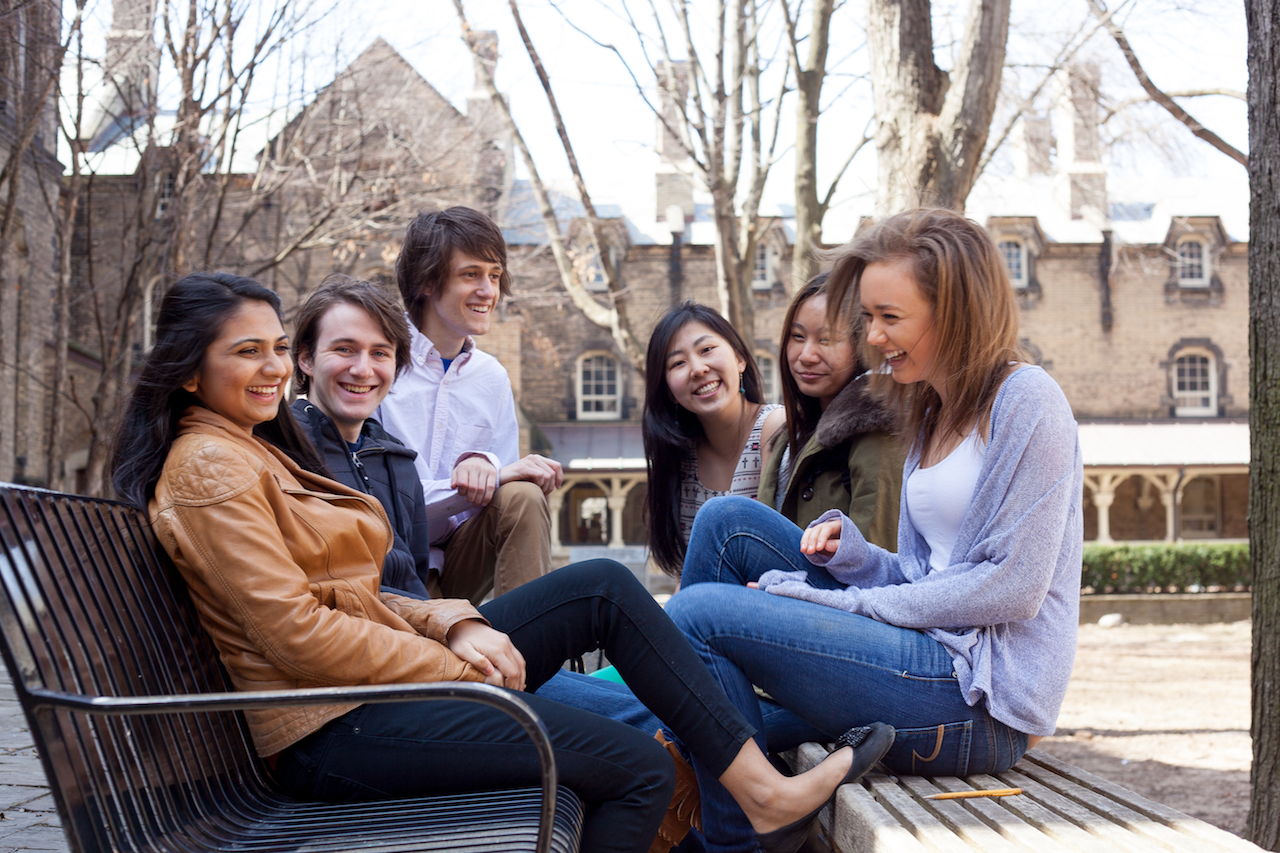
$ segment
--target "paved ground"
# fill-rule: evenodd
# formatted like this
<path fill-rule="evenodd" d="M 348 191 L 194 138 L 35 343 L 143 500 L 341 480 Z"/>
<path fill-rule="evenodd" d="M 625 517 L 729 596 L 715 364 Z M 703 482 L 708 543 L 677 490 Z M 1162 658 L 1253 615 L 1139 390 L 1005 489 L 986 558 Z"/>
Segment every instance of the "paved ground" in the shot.
<path fill-rule="evenodd" d="M 1123 626 L 1116 629 L 1082 626 L 1077 663 L 1056 736 L 1042 743 L 1041 749 L 1165 804 L 1239 834 L 1247 814 L 1249 762 L 1249 623 L 1214 625 Z M 0 851 L 68 851 L 23 715 L 13 695 L 6 672 L 0 666 Z"/>
<path fill-rule="evenodd" d="M 49 793 L 44 773 L 25 720 L 9 681 L 8 672 L 0 664 L 0 853 L 15 851 L 65 851 L 69 849 L 62 832 L 53 800 Z"/>
<path fill-rule="evenodd" d="M 1247 622 L 1183 625 L 1126 625 L 1110 629 L 1092 625 L 1081 626 L 1075 667 L 1055 736 L 1041 743 L 1040 749 L 1161 803 L 1241 836 L 1244 832 L 1250 796 L 1249 774 L 1251 762 L 1250 713 L 1251 625 Z"/>

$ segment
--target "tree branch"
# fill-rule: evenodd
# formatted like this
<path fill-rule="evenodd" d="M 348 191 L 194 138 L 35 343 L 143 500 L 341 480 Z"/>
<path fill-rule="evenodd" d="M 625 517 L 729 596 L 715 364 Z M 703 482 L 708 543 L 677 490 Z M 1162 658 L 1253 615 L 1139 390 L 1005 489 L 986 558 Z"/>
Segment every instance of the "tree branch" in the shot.
<path fill-rule="evenodd" d="M 1150 98 L 1161 106 L 1197 136 L 1248 169 L 1248 156 L 1205 127 L 1151 81 L 1138 59 L 1122 28 L 1107 11 L 1100 0 L 1086 0 L 1095 16 L 1104 24 L 1117 44 L 1138 81 Z"/>

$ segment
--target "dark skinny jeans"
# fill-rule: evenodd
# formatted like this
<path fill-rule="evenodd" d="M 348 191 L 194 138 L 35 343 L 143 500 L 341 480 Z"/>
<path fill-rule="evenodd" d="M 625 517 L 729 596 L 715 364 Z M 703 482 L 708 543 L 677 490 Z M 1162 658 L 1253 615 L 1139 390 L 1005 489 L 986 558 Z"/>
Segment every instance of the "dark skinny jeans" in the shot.
<path fill-rule="evenodd" d="M 754 731 L 731 703 L 673 623 L 625 567 L 605 559 L 566 566 L 505 594 L 478 608 L 496 629 L 507 633 L 526 660 L 528 692 L 536 691 L 567 659 L 602 648 L 636 694 L 716 776 L 722 774 Z M 441 701 L 364 705 L 331 722 L 282 752 L 275 773 L 286 791 L 299 799 L 343 802 L 537 785 L 540 777 L 536 753 L 522 729 L 502 712 L 471 703 Z M 534 695 L 524 695 L 546 724 L 554 747 L 560 781 L 584 800 L 587 810 L 581 846 L 583 851 L 646 851 L 663 818 L 675 785 L 672 761 L 650 733 Z"/>

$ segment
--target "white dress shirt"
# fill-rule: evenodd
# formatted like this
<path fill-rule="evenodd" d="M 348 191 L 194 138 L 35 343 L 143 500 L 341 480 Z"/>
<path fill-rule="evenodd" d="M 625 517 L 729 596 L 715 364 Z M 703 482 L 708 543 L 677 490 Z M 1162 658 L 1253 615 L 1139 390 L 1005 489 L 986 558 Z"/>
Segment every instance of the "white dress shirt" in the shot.
<path fill-rule="evenodd" d="M 519 432 L 513 395 L 508 373 L 494 357 L 478 349 L 470 336 L 464 341 L 463 348 L 445 372 L 442 357 L 430 340 L 410 322 L 411 340 L 409 367 L 395 382 L 375 415 L 385 429 L 419 454 L 415 462 L 424 490 L 432 544 L 445 542 L 454 529 L 479 511 L 451 487 L 451 473 L 459 461 L 470 455 L 483 455 L 499 470 L 519 460 Z"/>

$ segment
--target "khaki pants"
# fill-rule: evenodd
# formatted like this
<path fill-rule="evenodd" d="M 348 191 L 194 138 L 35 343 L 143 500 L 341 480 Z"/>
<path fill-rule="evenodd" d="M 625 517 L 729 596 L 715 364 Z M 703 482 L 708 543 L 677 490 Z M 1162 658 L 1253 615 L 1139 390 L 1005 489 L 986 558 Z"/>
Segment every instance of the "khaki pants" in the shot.
<path fill-rule="evenodd" d="M 547 499 L 538 486 L 527 481 L 512 481 L 500 485 L 489 504 L 455 530 L 444 546 L 445 560 L 438 590 L 429 584 L 431 595 L 439 597 L 468 599 L 478 605 L 491 591 L 498 596 L 551 571 L 550 538 L 550 517 Z"/>

